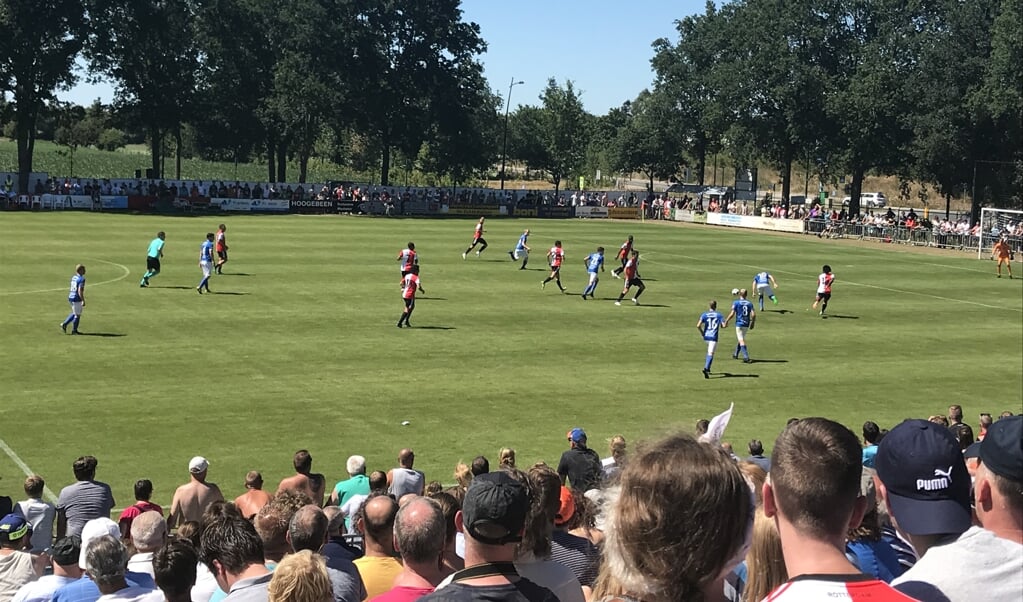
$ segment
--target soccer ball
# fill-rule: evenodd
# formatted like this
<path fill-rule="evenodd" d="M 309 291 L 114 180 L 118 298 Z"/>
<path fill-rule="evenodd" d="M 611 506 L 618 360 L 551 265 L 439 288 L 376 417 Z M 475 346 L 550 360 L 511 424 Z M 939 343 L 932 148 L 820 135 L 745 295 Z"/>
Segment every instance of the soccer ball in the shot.
<path fill-rule="evenodd" d="M 736 296 L 739 295 L 739 291 L 740 292 L 738 288 L 733 288 L 731 291 L 732 296 Z"/>

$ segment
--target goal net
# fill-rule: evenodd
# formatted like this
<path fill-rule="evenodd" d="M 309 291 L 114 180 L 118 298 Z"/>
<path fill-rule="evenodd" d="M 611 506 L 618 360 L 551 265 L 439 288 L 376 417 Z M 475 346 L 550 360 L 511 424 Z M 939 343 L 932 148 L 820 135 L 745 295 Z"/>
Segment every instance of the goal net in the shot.
<path fill-rule="evenodd" d="M 1016 253 L 1020 253 L 1023 246 L 1023 211 L 1018 210 L 1000 209 L 984 207 L 981 211 L 977 240 L 978 258 L 983 259 L 985 254 L 990 255 L 994 244 L 1002 237 L 1006 237 L 1011 249 Z"/>

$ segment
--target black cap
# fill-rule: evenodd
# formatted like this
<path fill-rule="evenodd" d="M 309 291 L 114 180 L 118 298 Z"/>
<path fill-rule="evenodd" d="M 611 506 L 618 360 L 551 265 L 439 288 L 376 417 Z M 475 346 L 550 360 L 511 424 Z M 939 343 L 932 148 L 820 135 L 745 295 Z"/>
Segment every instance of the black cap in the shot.
<path fill-rule="evenodd" d="M 524 486 L 505 472 L 500 471 L 476 476 L 472 481 L 465 495 L 462 508 L 463 524 L 470 537 L 482 543 L 492 545 L 502 545 L 521 541 L 529 504 L 528 494 Z"/>
<path fill-rule="evenodd" d="M 980 444 L 979 458 L 986 468 L 997 475 L 1018 483 L 1023 481 L 1023 416 L 1011 416 L 999 420 L 988 427 L 985 437 Z"/>
<path fill-rule="evenodd" d="M 56 564 L 60 566 L 69 566 L 78 564 L 81 550 L 81 538 L 76 535 L 70 535 L 56 540 L 50 550 L 51 556 Z"/>
<path fill-rule="evenodd" d="M 903 532 L 913 535 L 960 534 L 971 526 L 970 492 L 971 482 L 959 443 L 947 427 L 924 420 L 907 420 L 892 429 L 880 442 L 875 460 L 875 469 L 886 490 L 892 513 Z"/>

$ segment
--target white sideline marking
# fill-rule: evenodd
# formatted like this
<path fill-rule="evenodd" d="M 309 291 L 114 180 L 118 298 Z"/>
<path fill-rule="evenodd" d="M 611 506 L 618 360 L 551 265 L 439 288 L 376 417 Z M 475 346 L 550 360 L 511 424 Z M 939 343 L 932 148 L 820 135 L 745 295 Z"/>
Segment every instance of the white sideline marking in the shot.
<path fill-rule="evenodd" d="M 3 439 L 0 439 L 0 447 L 15 464 L 23 471 L 26 476 L 31 476 L 35 474 L 31 469 L 14 451 Z M 57 498 L 49 487 L 44 485 L 44 495 L 51 503 L 56 504 Z"/>
<path fill-rule="evenodd" d="M 124 265 L 104 260 L 92 258 L 86 258 L 91 261 L 95 261 L 119 267 L 124 273 L 120 276 L 113 279 L 95 283 L 88 283 L 89 288 L 112 283 L 122 280 L 130 275 L 130 270 Z M 43 289 L 26 291 L 0 292 L 0 296 L 7 296 L 65 291 L 68 287 L 61 287 L 59 288 Z"/>
<path fill-rule="evenodd" d="M 1018 308 L 998 306 L 972 301 L 946 297 L 915 291 L 910 291 L 845 280 L 840 280 L 839 284 L 869 288 L 891 292 L 918 296 L 957 303 L 968 304 L 987 308 L 1014 311 L 1023 313 L 1023 309 Z M 684 255 L 677 255 L 660 252 L 647 252 L 641 254 L 641 259 L 646 255 L 653 255 L 657 254 L 699 261 L 707 261 L 707 258 L 700 258 Z M 745 264 L 715 259 L 711 259 L 710 261 L 755 269 L 760 269 L 761 266 Z M 812 278 L 799 273 L 782 270 L 771 270 L 777 273 L 782 273 L 812 280 Z M 646 260 L 652 263 L 685 269 L 695 269 L 651 260 Z"/>

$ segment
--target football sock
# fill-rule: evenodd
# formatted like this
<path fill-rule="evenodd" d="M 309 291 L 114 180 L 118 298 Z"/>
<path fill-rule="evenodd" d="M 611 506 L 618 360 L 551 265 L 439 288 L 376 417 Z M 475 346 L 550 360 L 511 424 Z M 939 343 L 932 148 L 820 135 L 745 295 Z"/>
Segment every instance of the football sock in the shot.
<path fill-rule="evenodd" d="M 737 344 L 735 350 L 733 354 L 733 357 L 737 357 L 738 356 L 740 351 L 743 347 L 742 346 Z"/>
<path fill-rule="evenodd" d="M 708 354 L 706 357 L 704 370 L 705 370 L 709 371 L 711 367 L 713 359 L 713 355 Z"/>
<path fill-rule="evenodd" d="M 770 298 L 772 302 L 776 305 L 778 304 L 778 300 L 776 296 L 772 295 Z"/>
<path fill-rule="evenodd" d="M 740 349 L 744 358 L 745 359 L 749 359 L 749 355 L 747 347 L 744 345 L 740 345 Z"/>
<path fill-rule="evenodd" d="M 70 313 L 67 317 L 62 324 L 62 327 L 65 327 L 73 321 L 75 317 L 74 313 Z"/>
<path fill-rule="evenodd" d="M 76 315 L 75 315 L 73 319 L 73 331 L 77 331 L 78 329 L 79 324 L 80 320 L 80 316 Z"/>
<path fill-rule="evenodd" d="M 640 288 L 636 293 L 633 298 L 636 299 L 638 299 L 645 290 L 645 286 L 644 288 Z"/>

